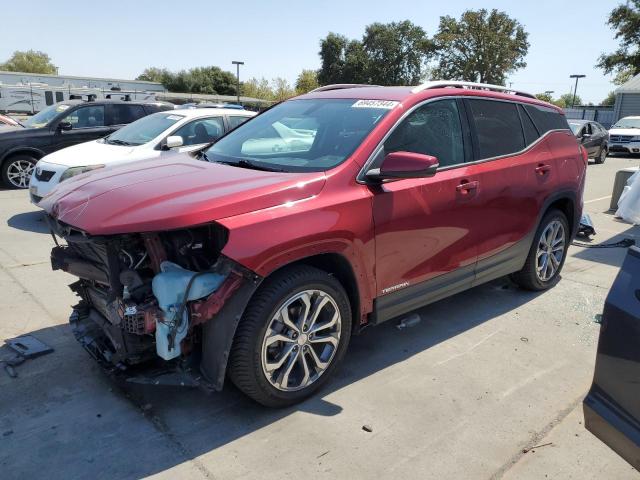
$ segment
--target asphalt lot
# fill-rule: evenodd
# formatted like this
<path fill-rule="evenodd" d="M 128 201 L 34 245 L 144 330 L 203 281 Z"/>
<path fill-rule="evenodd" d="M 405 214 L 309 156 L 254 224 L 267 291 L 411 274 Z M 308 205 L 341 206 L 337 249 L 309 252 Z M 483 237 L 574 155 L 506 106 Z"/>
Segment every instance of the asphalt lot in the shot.
<path fill-rule="evenodd" d="M 28 478 L 73 479 L 194 478 L 298 478 L 543 479 L 634 479 L 640 475 L 583 428 L 581 402 L 591 382 L 599 326 L 594 322 L 625 253 L 623 249 L 591 250 L 571 247 L 560 284 L 543 294 L 520 291 L 504 278 L 422 309 L 418 326 L 398 331 L 394 320 L 354 338 L 344 365 L 336 379 L 315 397 L 294 408 L 270 411 L 250 402 L 229 384 L 223 393 L 208 396 L 196 391 L 140 386 L 123 388 L 107 379 L 74 339 L 66 322 L 74 298 L 67 286 L 73 277 L 51 271 L 48 257 L 52 242 L 38 209 L 29 204 L 26 191 L 0 191 L 0 340 L 30 332 L 56 349 L 54 353 L 18 366 L 19 378 L 11 379 L 0 369 L 0 479 Z M 640 228 L 616 220 L 606 211 L 616 170 L 640 164 L 640 160 L 610 157 L 604 165 L 589 165 L 585 200 L 598 233 L 596 242 L 633 236 L 640 244 Z"/>

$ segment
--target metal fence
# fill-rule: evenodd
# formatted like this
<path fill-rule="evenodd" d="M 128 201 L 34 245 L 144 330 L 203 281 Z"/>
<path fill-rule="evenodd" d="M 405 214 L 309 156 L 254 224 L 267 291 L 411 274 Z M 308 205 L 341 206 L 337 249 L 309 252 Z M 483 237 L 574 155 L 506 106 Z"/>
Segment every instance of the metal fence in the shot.
<path fill-rule="evenodd" d="M 615 120 L 615 116 L 613 107 L 576 107 L 574 108 L 566 108 L 564 109 L 567 119 L 580 119 L 597 121 L 606 128 L 609 129 Z"/>

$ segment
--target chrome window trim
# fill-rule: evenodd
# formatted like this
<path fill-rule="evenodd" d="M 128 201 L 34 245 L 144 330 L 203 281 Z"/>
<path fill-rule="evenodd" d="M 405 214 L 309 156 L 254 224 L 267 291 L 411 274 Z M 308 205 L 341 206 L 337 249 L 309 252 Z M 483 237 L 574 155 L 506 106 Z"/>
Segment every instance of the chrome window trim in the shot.
<path fill-rule="evenodd" d="M 545 108 L 546 107 L 517 100 L 460 95 L 448 95 L 428 99 L 416 104 L 404 113 L 389 130 L 376 146 L 356 176 L 357 183 L 363 184 L 367 185 L 371 183 L 366 177 L 366 173 L 388 138 L 393 132 L 414 110 L 432 102 L 445 99 L 475 99 L 518 104 L 525 106 L 528 105 Z M 551 133 L 560 132 L 564 132 L 573 136 L 572 130 L 568 129 L 559 129 L 549 130 L 542 135 L 535 141 L 519 151 L 499 156 L 476 160 L 438 168 L 437 172 L 450 170 L 470 165 L 475 165 L 487 162 L 520 155 L 527 152 L 539 143 Z M 404 179 L 397 179 L 396 181 Z"/>

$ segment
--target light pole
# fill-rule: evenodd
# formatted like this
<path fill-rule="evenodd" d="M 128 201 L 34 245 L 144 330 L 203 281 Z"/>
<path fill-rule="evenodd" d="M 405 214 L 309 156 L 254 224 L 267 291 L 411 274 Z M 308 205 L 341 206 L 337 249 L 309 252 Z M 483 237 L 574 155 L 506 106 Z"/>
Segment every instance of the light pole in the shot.
<path fill-rule="evenodd" d="M 240 103 L 240 82 L 239 71 L 240 65 L 244 65 L 244 62 L 240 61 L 232 61 L 232 64 L 236 65 L 237 69 L 237 101 L 239 105 Z"/>
<path fill-rule="evenodd" d="M 587 75 L 579 74 L 570 75 L 570 78 L 576 78 L 574 91 L 571 108 L 572 107 L 573 108 L 574 107 L 577 93 L 578 80 L 581 78 L 585 78 L 586 76 Z"/>

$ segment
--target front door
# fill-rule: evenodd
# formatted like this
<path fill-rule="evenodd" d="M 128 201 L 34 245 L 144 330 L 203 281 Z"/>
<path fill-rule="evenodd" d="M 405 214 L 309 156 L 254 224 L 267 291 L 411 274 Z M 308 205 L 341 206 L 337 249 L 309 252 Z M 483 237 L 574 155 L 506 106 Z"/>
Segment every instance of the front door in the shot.
<path fill-rule="evenodd" d="M 106 135 L 112 130 L 105 126 L 105 107 L 102 105 L 93 105 L 87 104 L 74 109 L 59 121 L 58 125 L 62 122 L 68 122 L 71 126 L 71 130 L 64 130 L 55 127 L 54 137 L 51 151 L 55 151 L 64 148 L 77 144 L 97 139 Z"/>
<path fill-rule="evenodd" d="M 403 120 L 384 143 L 383 150 L 375 157 L 380 160 L 388 153 L 400 150 L 436 156 L 440 166 L 434 177 L 419 179 L 405 179 L 389 182 L 373 188 L 373 215 L 375 228 L 377 293 L 375 322 L 380 322 L 467 288 L 472 284 L 477 253 L 475 241 L 477 223 L 477 179 L 465 163 L 465 155 L 469 147 L 466 122 L 460 114 L 460 105 L 456 99 L 450 98 L 429 102 L 417 108 Z"/>
<path fill-rule="evenodd" d="M 594 376 L 592 386 L 584 402 L 585 427 L 632 465 L 636 470 L 640 470 L 640 248 L 631 247 L 606 299 L 598 344 Z"/>

